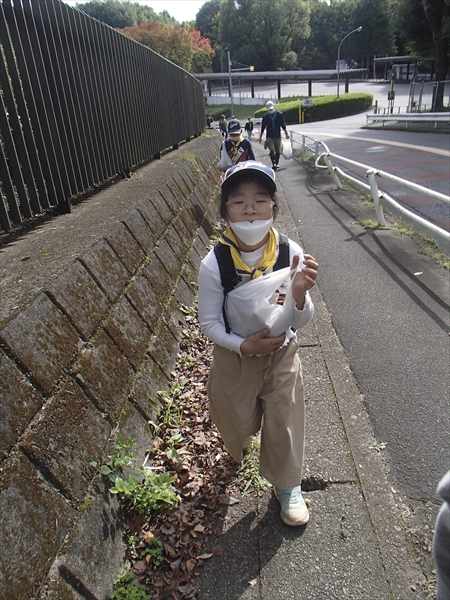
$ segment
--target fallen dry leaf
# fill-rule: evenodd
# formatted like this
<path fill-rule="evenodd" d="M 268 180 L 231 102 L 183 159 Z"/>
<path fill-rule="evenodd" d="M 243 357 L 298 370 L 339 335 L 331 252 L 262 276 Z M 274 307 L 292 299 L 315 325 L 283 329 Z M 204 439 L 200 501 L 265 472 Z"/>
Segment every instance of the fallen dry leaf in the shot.
<path fill-rule="evenodd" d="M 239 503 L 239 500 L 235 498 L 231 497 L 224 497 L 219 500 L 219 503 L 223 505 L 230 506 Z"/>
<path fill-rule="evenodd" d="M 213 554 L 216 556 L 220 556 L 223 554 L 224 550 L 222 546 L 218 545 L 216 546 L 214 546 L 212 550 L 213 550 Z"/>
<path fill-rule="evenodd" d="M 196 558 L 199 560 L 206 560 L 214 556 L 214 554 L 212 553 L 208 553 L 200 555 Z"/>

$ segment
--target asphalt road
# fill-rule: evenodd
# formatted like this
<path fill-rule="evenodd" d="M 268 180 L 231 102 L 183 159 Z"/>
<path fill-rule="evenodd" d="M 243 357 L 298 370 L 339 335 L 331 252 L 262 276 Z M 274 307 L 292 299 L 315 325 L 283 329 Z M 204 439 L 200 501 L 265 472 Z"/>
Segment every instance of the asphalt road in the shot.
<path fill-rule="evenodd" d="M 319 286 L 363 396 L 377 440 L 386 453 L 394 485 L 406 497 L 416 501 L 436 501 L 435 490 L 438 481 L 450 466 L 449 434 L 450 430 L 449 279 L 448 271 L 436 266 L 419 252 L 413 243 L 390 232 L 369 232 L 356 224 L 361 206 L 357 200 L 349 200 L 349 195 L 324 188 L 317 177 L 307 178 L 306 193 L 301 192 L 305 177 L 293 161 L 286 161 L 278 175 L 306 249 L 317 258 L 320 264 Z M 395 143 L 397 159 L 410 150 L 410 146 L 427 147 L 420 154 L 425 165 L 433 149 L 441 151 L 444 136 L 429 134 L 411 134 L 393 131 L 384 132 L 376 131 L 377 138 Z M 367 137 L 376 133 L 356 129 L 357 118 L 347 118 L 314 125 L 315 137 L 321 139 L 320 132 L 342 136 L 341 154 L 345 154 L 345 146 L 350 149 L 355 137 Z"/>

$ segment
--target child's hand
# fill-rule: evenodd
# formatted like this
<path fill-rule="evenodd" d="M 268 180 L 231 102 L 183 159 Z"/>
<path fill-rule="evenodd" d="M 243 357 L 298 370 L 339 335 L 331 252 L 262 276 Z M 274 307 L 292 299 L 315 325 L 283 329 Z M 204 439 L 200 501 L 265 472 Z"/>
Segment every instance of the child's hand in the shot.
<path fill-rule="evenodd" d="M 269 330 L 265 329 L 250 336 L 242 342 L 240 349 L 242 354 L 257 355 L 265 355 L 274 353 L 281 348 L 285 340 L 285 333 L 284 333 L 277 337 L 267 337 L 269 333 Z"/>
<path fill-rule="evenodd" d="M 295 275 L 292 285 L 293 294 L 296 302 L 297 309 L 302 310 L 304 305 L 305 293 L 314 286 L 316 279 L 319 265 L 311 255 L 305 253 L 304 257 L 303 266 Z M 299 256 L 295 255 L 292 262 L 291 269 L 297 268 L 299 263 Z"/>

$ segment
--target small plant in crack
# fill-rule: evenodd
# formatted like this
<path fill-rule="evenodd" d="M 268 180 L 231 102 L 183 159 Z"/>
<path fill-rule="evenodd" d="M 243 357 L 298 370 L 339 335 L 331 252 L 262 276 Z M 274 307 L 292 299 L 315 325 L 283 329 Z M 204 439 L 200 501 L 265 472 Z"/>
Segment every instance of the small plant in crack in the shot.
<path fill-rule="evenodd" d="M 157 475 L 152 468 L 146 465 L 135 468 L 135 458 L 131 451 L 136 449 L 136 445 L 132 439 L 119 436 L 113 455 L 109 457 L 109 462 L 100 466 L 95 461 L 90 464 L 112 482 L 113 486 L 109 489 L 110 493 L 119 495 L 124 501 L 128 501 L 136 513 L 148 515 L 158 511 L 162 508 L 173 507 L 179 502 L 179 498 L 172 486 L 173 480 L 167 471 Z M 129 469 L 128 476 L 123 475 L 123 468 Z"/>
<path fill-rule="evenodd" d="M 119 573 L 117 577 L 114 581 L 114 590 L 110 598 L 112 600 L 151 600 L 151 596 L 146 593 L 146 589 L 144 585 L 136 585 L 133 581 L 134 579 L 134 575 L 129 568 L 124 567 Z"/>

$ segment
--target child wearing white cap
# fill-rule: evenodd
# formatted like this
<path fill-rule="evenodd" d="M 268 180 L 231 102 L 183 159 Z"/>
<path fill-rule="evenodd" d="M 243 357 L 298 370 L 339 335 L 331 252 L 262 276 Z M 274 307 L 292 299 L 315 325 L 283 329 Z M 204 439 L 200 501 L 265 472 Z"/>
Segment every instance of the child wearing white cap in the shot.
<path fill-rule="evenodd" d="M 295 330 L 307 324 L 313 316 L 313 305 L 308 291 L 315 283 L 318 265 L 312 256 L 304 254 L 300 246 L 292 240 L 288 240 L 286 261 L 292 269 L 297 269 L 292 280 L 293 304 L 289 327 L 281 335 L 270 337 L 268 329 L 257 331 L 245 338 L 235 333 L 226 316 L 226 298 L 219 256 L 225 251 L 231 256 L 236 288 L 276 270 L 281 250 L 280 234 L 272 225 L 278 211 L 274 171 L 262 163 L 247 161 L 233 166 L 226 172 L 221 188 L 220 215 L 228 224 L 217 245 L 202 261 L 199 274 L 198 303 L 199 320 L 202 331 L 214 343 L 213 360 L 207 386 L 210 414 L 223 439 L 225 446 L 236 461 L 240 462 L 249 438 L 261 430 L 260 472 L 274 487 L 274 492 L 281 505 L 281 518 L 287 524 L 293 526 L 305 525 L 310 516 L 301 493 L 301 484 L 304 444 L 304 404 L 302 376 Z M 243 301 L 242 311 L 245 316 L 246 307 Z"/>

